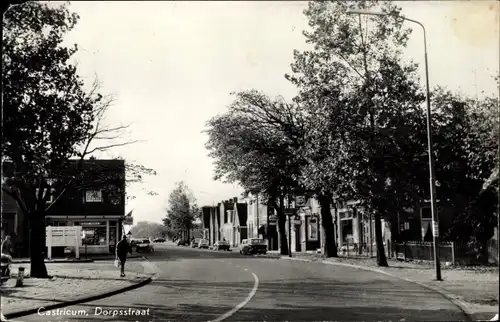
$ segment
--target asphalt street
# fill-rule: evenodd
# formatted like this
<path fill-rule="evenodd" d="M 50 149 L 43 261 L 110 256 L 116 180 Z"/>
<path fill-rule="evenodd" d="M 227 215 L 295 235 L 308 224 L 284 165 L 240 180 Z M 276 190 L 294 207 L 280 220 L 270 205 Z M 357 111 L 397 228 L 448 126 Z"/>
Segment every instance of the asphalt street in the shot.
<path fill-rule="evenodd" d="M 53 311 L 51 317 L 35 314 L 16 319 L 20 321 L 217 321 L 444 321 L 464 320 L 465 316 L 455 305 L 439 294 L 408 282 L 371 272 L 347 267 L 240 255 L 236 252 L 223 252 L 193 249 L 166 244 L 156 247 L 155 253 L 147 257 L 159 271 L 159 278 L 144 287 L 100 300 L 66 308 L 62 311 Z M 144 315 L 130 315 L 135 312 Z"/>

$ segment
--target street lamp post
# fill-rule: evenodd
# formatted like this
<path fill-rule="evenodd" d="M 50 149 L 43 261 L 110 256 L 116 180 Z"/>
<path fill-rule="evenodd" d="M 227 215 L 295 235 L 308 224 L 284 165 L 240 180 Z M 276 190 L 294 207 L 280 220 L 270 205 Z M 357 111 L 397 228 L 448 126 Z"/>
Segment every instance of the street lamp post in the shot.
<path fill-rule="evenodd" d="M 425 70 L 426 86 L 427 124 L 428 156 L 429 154 L 429 169 L 430 185 L 431 209 L 433 225 L 433 246 L 436 275 L 436 280 L 441 281 L 441 270 L 439 256 L 439 219 L 436 204 L 436 194 L 434 162 L 433 142 L 432 138 L 431 123 L 432 119 L 430 97 L 429 80 L 428 63 L 427 52 L 426 31 L 423 24 L 415 20 L 404 17 L 399 17 L 407 21 L 412 22 L 422 27 L 424 39 Z M 347 10 L 347 14 L 369 15 L 376 16 L 390 16 L 390 13 L 372 12 L 357 10 Z"/>

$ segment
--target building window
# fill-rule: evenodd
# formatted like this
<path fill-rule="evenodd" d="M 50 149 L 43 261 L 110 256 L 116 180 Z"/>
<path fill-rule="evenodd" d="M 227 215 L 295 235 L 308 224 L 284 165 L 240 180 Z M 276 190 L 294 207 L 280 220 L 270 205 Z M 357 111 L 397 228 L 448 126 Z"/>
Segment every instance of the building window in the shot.
<path fill-rule="evenodd" d="M 82 245 L 94 245 L 105 246 L 106 244 L 106 227 L 82 227 Z"/>
<path fill-rule="evenodd" d="M 422 207 L 421 210 L 421 218 L 424 219 L 432 219 L 432 215 L 431 208 L 429 207 Z"/>
<path fill-rule="evenodd" d="M 316 218 L 309 218 L 308 225 L 308 239 L 311 241 L 317 241 L 318 239 L 318 219 Z"/>
<path fill-rule="evenodd" d="M 100 190 L 87 190 L 89 191 L 85 191 L 85 202 L 90 203 L 98 203 L 102 202 L 102 191 Z"/>
<path fill-rule="evenodd" d="M 46 202 L 48 203 L 52 203 L 54 200 L 55 188 L 51 188 L 50 191 L 50 195 L 47 200 Z M 45 198 L 46 194 L 48 189 L 44 189 L 43 195 L 42 198 Z M 39 189 L 40 188 L 36 188 L 36 197 L 38 200 Z"/>

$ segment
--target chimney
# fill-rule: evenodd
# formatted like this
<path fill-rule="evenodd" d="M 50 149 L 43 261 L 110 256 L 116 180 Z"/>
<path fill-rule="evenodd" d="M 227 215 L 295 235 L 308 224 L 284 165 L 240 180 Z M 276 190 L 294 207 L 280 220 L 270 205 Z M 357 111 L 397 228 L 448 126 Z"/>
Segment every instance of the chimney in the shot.
<path fill-rule="evenodd" d="M 234 203 L 238 203 L 238 197 L 234 197 L 234 199 L 233 197 Z"/>

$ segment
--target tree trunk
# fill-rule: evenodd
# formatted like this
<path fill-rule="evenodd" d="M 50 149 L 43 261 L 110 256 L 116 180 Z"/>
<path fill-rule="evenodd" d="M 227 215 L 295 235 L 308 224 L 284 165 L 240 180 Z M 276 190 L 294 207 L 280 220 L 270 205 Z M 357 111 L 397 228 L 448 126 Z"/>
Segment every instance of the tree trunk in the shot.
<path fill-rule="evenodd" d="M 377 265 L 379 266 L 388 267 L 388 264 L 383 243 L 382 234 L 381 217 L 380 212 L 376 211 L 375 214 L 374 218 L 375 222 L 375 235 L 377 251 Z"/>
<path fill-rule="evenodd" d="M 282 194 L 280 197 L 280 202 L 278 210 L 277 208 L 278 214 L 278 225 L 280 241 L 280 254 L 283 255 L 289 255 L 288 245 L 286 233 L 286 217 L 284 211 L 285 210 L 284 203 L 284 197 Z"/>
<path fill-rule="evenodd" d="M 335 239 L 335 231 L 331 213 L 330 208 L 331 200 L 331 196 L 327 195 L 319 195 L 319 201 L 321 209 L 321 220 L 325 235 L 325 243 L 324 248 L 326 257 L 338 257 L 336 244 Z"/>
<path fill-rule="evenodd" d="M 49 278 L 44 260 L 45 244 L 46 233 L 45 230 L 45 222 L 43 216 L 35 213 L 28 216 L 30 223 L 30 238 L 29 242 L 30 246 L 30 276 L 34 278 Z"/>

